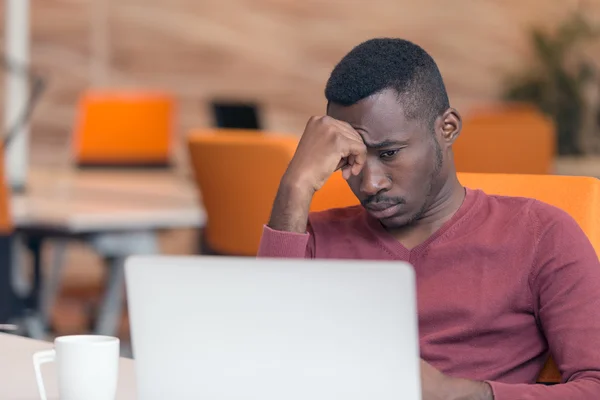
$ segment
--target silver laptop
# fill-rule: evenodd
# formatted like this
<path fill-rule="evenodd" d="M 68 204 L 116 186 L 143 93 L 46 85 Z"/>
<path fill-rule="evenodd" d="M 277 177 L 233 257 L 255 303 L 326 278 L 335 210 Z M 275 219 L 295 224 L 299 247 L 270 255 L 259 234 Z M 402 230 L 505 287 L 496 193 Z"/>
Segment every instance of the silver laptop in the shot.
<path fill-rule="evenodd" d="M 139 400 L 187 399 L 214 400 L 399 400 L 420 400 L 420 385 L 418 337 L 414 272 L 409 264 L 398 262 L 337 261 L 288 259 L 265 259 L 222 257 L 195 257 L 141 256 L 129 258 L 126 264 L 127 294 Z"/>

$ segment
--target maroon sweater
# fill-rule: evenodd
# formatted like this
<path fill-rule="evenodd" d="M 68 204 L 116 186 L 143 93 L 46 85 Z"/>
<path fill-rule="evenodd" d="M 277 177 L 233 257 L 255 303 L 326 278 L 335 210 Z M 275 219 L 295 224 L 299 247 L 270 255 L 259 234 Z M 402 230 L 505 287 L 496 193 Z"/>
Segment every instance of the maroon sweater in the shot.
<path fill-rule="evenodd" d="M 600 262 L 590 242 L 574 220 L 562 210 L 532 199 L 488 195 L 468 188 L 465 200 L 453 217 L 427 240 L 411 250 L 406 249 L 360 206 L 310 214 L 307 234 L 281 232 L 265 227 L 258 256 L 385 260 L 401 260 L 410 262 L 416 270 L 421 357 L 449 376 L 490 382 L 496 400 L 600 400 Z M 552 386 L 536 385 L 536 379 L 550 351 L 554 358 L 566 383 Z"/>

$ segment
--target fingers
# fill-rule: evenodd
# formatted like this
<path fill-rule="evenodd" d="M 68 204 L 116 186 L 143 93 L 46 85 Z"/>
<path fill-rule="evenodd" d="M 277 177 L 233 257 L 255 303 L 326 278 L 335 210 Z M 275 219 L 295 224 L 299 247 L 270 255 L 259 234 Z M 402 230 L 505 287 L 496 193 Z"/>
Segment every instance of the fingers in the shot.
<path fill-rule="evenodd" d="M 347 165 L 350 166 L 354 165 L 355 159 L 355 158 L 354 154 L 350 154 L 347 158 Z"/>
<path fill-rule="evenodd" d="M 349 179 L 353 175 L 358 175 L 363 168 L 366 161 L 367 154 L 366 147 L 362 141 L 360 142 L 348 139 L 347 137 L 340 138 L 340 148 L 340 160 L 335 170 L 336 171 L 342 168 L 342 174 L 345 179 Z"/>
<path fill-rule="evenodd" d="M 338 120 L 332 117 L 328 116 L 323 116 L 323 121 L 332 126 L 335 126 L 339 132 L 343 133 L 347 137 L 352 140 L 357 141 L 362 143 L 363 142 L 362 138 L 358 132 L 348 123 L 344 121 Z"/>
<path fill-rule="evenodd" d="M 363 168 L 366 161 L 367 155 L 367 151 L 366 147 L 362 141 L 360 143 L 351 141 L 348 141 L 347 157 L 346 158 L 349 169 L 349 174 L 354 175 L 358 175 Z"/>
<path fill-rule="evenodd" d="M 345 180 L 347 180 L 351 177 L 352 173 L 352 171 L 351 166 L 347 165 L 346 166 L 342 168 L 342 175 Z"/>
<path fill-rule="evenodd" d="M 346 159 L 346 163 L 342 170 L 342 174 L 344 178 L 345 179 L 349 179 L 352 174 L 352 170 L 354 165 L 355 156 L 351 153 Z"/>
<path fill-rule="evenodd" d="M 306 139 L 305 146 L 308 150 L 306 152 L 315 154 L 330 149 L 334 154 L 330 153 L 333 157 L 336 152 L 339 158 L 334 171 L 341 169 L 343 176 L 347 179 L 354 175 L 358 175 L 365 164 L 367 155 L 366 147 L 361 136 L 349 123 L 327 116 L 311 117 L 304 132 L 311 134 L 302 138 L 300 145 L 304 144 L 302 139 Z"/>
<path fill-rule="evenodd" d="M 359 175 L 362 170 L 364 165 L 362 164 L 354 164 L 351 169 L 351 173 L 356 176 Z"/>
<path fill-rule="evenodd" d="M 341 133 L 349 139 L 359 143 L 364 144 L 364 142 L 361 135 L 353 128 L 348 124 L 344 122 L 340 121 L 337 121 L 341 123 L 338 126 L 340 130 Z"/>
<path fill-rule="evenodd" d="M 346 158 L 341 158 L 337 166 L 334 171 L 334 172 L 337 171 L 342 168 L 346 166 L 348 163 Z"/>

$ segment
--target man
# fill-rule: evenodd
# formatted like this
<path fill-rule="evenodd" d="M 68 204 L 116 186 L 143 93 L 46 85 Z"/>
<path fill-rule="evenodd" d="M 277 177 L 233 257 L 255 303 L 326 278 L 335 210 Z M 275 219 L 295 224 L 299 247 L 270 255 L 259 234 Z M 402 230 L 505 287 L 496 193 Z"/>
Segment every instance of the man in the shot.
<path fill-rule="evenodd" d="M 443 81 L 434 60 L 419 46 L 401 39 L 374 39 L 357 46 L 336 65 L 326 86 L 327 116 L 310 118 L 295 154 L 281 181 L 268 225 L 264 229 L 258 256 L 385 260 L 404 260 L 414 265 L 417 281 L 423 399 L 524 400 L 591 400 L 600 398 L 600 262 L 584 233 L 565 212 L 536 200 L 489 195 L 460 186 L 453 163 L 452 146 L 461 131 L 461 116 L 450 106 Z M 308 214 L 312 196 L 335 170 L 340 168 L 362 206 Z M 552 386 L 535 385 L 536 379 L 550 352 L 562 372 L 564 383 Z"/>

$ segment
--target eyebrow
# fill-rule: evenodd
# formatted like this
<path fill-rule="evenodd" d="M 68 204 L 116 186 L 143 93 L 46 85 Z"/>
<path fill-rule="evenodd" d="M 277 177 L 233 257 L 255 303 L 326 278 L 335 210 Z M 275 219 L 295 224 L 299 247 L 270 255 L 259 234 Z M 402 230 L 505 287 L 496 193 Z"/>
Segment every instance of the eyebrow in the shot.
<path fill-rule="evenodd" d="M 364 141 L 367 148 L 372 149 L 379 149 L 391 147 L 396 146 L 405 146 L 407 145 L 407 141 L 402 141 L 386 140 L 381 142 L 375 143 L 370 143 L 366 142 L 363 137 L 363 141 Z"/>

